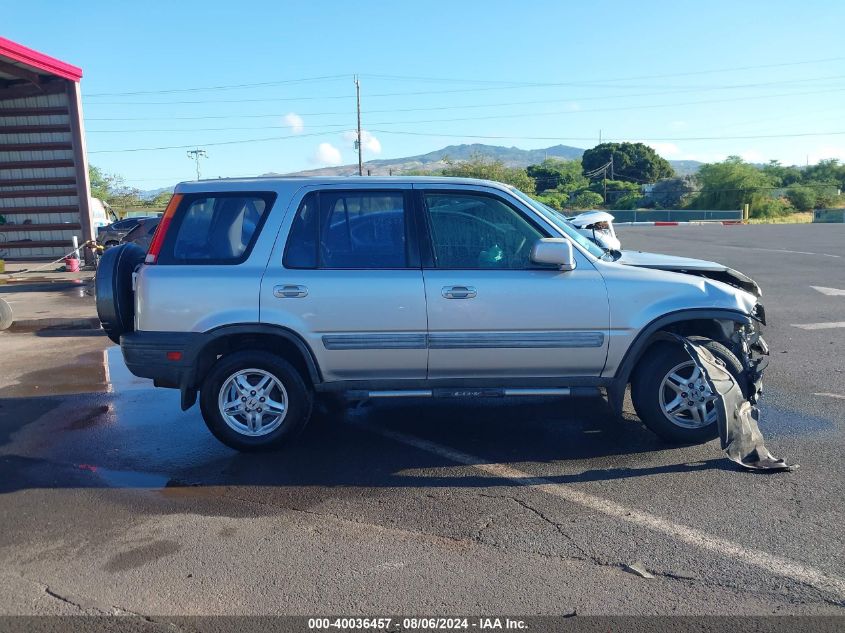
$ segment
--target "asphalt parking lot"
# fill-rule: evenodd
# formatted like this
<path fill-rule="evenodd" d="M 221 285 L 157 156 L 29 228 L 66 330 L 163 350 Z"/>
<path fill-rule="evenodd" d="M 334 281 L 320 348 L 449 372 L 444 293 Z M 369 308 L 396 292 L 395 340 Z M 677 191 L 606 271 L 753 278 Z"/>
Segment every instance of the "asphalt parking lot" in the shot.
<path fill-rule="evenodd" d="M 802 465 L 796 473 L 745 473 L 722 456 L 717 443 L 679 448 L 666 445 L 641 426 L 628 405 L 624 420 L 614 420 L 602 399 L 367 404 L 347 410 L 341 422 L 321 412 L 295 447 L 277 454 L 242 455 L 223 447 L 207 431 L 196 407 L 181 413 L 176 391 L 159 390 L 125 372 L 118 349 L 104 337 L 74 330 L 0 333 L 0 614 L 136 613 L 157 617 L 198 614 L 668 614 L 845 614 L 845 464 L 845 362 L 845 225 L 619 228 L 623 247 L 718 260 L 755 277 L 763 289 L 772 357 L 762 404 L 762 429 L 771 452 Z M 84 293 L 71 289 L 67 301 L 92 302 Z M 654 577 L 646 579 L 628 568 L 638 563 Z"/>

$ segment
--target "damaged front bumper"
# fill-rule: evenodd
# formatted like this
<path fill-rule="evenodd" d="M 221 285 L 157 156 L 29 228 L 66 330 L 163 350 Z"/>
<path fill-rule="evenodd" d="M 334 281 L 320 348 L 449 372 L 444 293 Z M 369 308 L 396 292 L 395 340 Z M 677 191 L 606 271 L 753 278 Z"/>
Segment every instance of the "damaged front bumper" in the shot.
<path fill-rule="evenodd" d="M 762 305 L 757 303 L 752 311 L 751 315 L 754 320 L 749 324 L 737 324 L 730 338 L 733 349 L 737 351 L 743 367 L 744 392 L 747 396 L 748 401 L 753 405 L 757 403 L 762 393 L 762 376 L 769 363 L 769 349 L 762 335 L 762 328 L 765 324 L 765 311 Z"/>
<path fill-rule="evenodd" d="M 744 376 L 738 380 L 727 370 L 723 361 L 715 357 L 707 348 L 688 338 L 675 335 L 683 345 L 698 368 L 702 373 L 712 393 L 716 395 L 716 408 L 721 446 L 728 458 L 746 468 L 753 470 L 792 470 L 798 467 L 772 455 L 766 447 L 759 427 L 760 409 L 756 406 L 762 391 L 762 373 L 768 361 L 768 350 L 757 327 L 740 326 L 735 334 L 743 350 Z M 748 390 L 743 394 L 741 380 L 746 380 Z"/>

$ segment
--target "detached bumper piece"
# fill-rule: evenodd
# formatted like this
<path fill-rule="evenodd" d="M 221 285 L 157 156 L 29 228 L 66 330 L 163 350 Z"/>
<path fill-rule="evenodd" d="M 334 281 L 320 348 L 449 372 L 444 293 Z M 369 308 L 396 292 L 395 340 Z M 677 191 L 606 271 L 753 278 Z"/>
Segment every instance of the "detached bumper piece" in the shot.
<path fill-rule="evenodd" d="M 747 469 L 758 470 L 792 470 L 798 467 L 772 455 L 766 447 L 758 425 L 760 414 L 757 404 L 761 391 L 761 377 L 767 363 L 768 349 L 757 331 L 746 337 L 747 347 L 745 363 L 747 378 L 751 387 L 750 397 L 746 399 L 740 386 L 724 365 L 705 348 L 683 337 L 677 336 L 704 376 L 711 390 L 717 395 L 716 406 L 721 445 L 728 458 Z"/>

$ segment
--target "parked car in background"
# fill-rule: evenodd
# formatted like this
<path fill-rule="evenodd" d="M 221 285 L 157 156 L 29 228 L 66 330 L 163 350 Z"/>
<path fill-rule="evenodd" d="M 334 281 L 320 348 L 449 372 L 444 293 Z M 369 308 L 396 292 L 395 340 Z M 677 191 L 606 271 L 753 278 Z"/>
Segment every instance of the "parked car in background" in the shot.
<path fill-rule="evenodd" d="M 136 225 L 120 240 L 120 244 L 129 243 L 134 243 L 146 251 L 149 247 L 156 229 L 161 219 L 160 217 L 149 217 L 145 218 L 132 218 L 137 221 Z"/>
<path fill-rule="evenodd" d="M 133 217 L 117 221 L 97 228 L 97 243 L 109 248 L 118 245 L 127 234 L 137 227 L 142 220 L 151 219 L 147 217 Z"/>
<path fill-rule="evenodd" d="M 118 221 L 117 215 L 108 203 L 97 198 L 89 198 L 89 206 L 91 214 L 92 226 L 97 232 L 99 237 L 100 230 Z"/>

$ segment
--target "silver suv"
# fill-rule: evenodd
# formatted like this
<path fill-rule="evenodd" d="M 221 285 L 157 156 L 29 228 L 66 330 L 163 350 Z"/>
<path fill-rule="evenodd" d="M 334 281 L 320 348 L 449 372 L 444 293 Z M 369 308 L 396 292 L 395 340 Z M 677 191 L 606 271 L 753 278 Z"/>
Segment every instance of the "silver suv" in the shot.
<path fill-rule="evenodd" d="M 105 252 L 97 276 L 97 307 L 105 331 L 122 349 L 128 369 L 160 386 L 180 389 L 183 410 L 198 401 L 209 430 L 224 443 L 241 451 L 281 446 L 306 425 L 316 398 L 465 398 L 605 395 L 618 413 L 629 383 L 635 409 L 644 423 L 662 438 L 690 444 L 710 440 L 717 432 L 714 398 L 689 356 L 666 331 L 700 339 L 723 362 L 749 395 L 760 389 L 760 359 L 767 351 L 758 330 L 765 320 L 757 284 L 742 274 L 712 262 L 642 253 L 604 250 L 580 234 L 564 217 L 508 185 L 480 180 L 422 177 L 216 180 L 179 184 L 147 252 L 129 244 Z"/>

